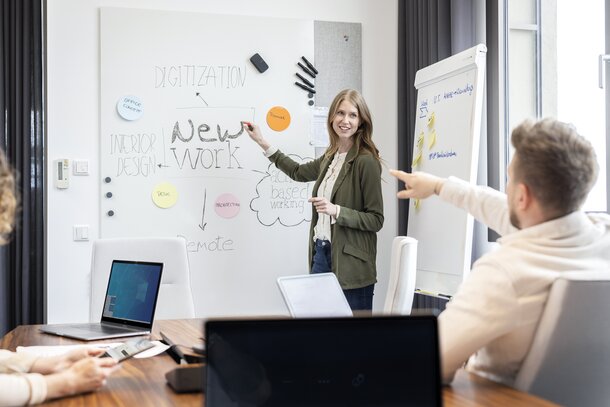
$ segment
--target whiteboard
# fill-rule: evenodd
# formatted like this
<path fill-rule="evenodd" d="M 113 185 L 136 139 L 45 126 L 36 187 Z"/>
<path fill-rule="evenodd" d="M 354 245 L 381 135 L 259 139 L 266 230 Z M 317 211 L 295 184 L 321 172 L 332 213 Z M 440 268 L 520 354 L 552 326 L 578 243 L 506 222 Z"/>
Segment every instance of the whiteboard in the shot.
<path fill-rule="evenodd" d="M 311 110 L 306 93 L 294 85 L 296 66 L 302 55 L 314 58 L 313 21 L 304 20 L 117 8 L 102 8 L 100 29 L 101 47 L 100 151 L 101 173 L 101 237 L 181 236 L 187 241 L 194 299 L 197 317 L 285 313 L 285 306 L 275 282 L 278 276 L 307 273 L 307 239 L 312 210 L 307 200 L 311 193 L 312 183 L 295 183 L 280 172 L 264 157 L 260 148 L 241 129 L 240 120 L 253 121 L 260 125 L 268 140 L 300 162 L 312 160 L 314 150 L 309 144 Z M 290 116 L 289 126 L 283 131 L 272 131 L 266 123 L 267 114 L 275 105 L 285 108 Z M 270 67 L 260 74 L 248 60 L 258 52 Z"/>
<path fill-rule="evenodd" d="M 478 45 L 418 71 L 415 80 L 415 86 L 418 90 L 414 145 L 413 171 L 423 171 L 442 177 L 454 176 L 476 184 L 481 124 L 486 46 Z M 470 270 L 472 242 L 473 218 L 466 212 L 442 201 L 435 197 L 420 201 L 411 199 L 409 205 L 408 236 L 418 239 L 418 250 L 416 288 L 428 292 L 453 295 Z"/>

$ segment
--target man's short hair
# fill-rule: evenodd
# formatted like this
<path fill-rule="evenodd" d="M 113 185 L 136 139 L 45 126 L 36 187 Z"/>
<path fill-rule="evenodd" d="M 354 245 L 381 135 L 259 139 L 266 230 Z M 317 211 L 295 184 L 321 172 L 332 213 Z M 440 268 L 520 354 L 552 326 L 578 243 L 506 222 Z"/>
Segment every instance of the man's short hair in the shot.
<path fill-rule="evenodd" d="M 515 181 L 523 183 L 529 187 L 532 193 L 541 204 L 549 211 L 556 211 L 555 216 L 563 216 L 580 208 L 594 184 L 597 178 L 599 168 L 594 150 L 590 142 L 577 133 L 575 126 L 549 118 L 538 121 L 526 120 L 514 129 L 512 133 L 511 142 L 515 149 L 515 160 L 513 168 L 513 174 Z"/>

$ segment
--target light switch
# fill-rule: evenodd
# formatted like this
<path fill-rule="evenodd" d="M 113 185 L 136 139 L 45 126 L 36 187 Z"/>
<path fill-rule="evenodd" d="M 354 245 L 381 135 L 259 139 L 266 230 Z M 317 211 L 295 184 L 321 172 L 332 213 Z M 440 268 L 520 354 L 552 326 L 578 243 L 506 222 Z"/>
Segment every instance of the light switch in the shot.
<path fill-rule="evenodd" d="M 74 225 L 73 228 L 73 240 L 76 241 L 88 241 L 89 239 L 89 226 L 87 225 Z"/>
<path fill-rule="evenodd" d="M 76 175 L 89 175 L 89 164 L 88 160 L 73 160 L 73 174 Z"/>

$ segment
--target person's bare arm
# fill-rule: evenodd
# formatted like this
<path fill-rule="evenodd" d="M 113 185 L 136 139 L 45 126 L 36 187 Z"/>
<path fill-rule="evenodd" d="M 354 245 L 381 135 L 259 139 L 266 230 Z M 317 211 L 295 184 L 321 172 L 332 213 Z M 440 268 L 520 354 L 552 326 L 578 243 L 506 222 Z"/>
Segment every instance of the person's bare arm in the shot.
<path fill-rule="evenodd" d="M 252 140 L 256 142 L 265 152 L 268 150 L 271 145 L 263 136 L 259 126 L 252 123 L 246 122 L 242 122 L 242 125 Z"/>
<path fill-rule="evenodd" d="M 413 198 L 418 199 L 424 199 L 434 194 L 439 195 L 446 180 L 445 178 L 441 178 L 428 173 L 420 172 L 409 173 L 397 170 L 389 170 L 390 174 L 405 183 L 405 189 L 398 192 L 397 197 L 401 199 L 409 199 Z"/>
<path fill-rule="evenodd" d="M 76 362 L 66 370 L 45 376 L 47 388 L 47 399 L 52 399 L 96 390 L 105 385 L 108 377 L 118 366 L 116 362 L 111 358 L 99 358 L 87 357 Z"/>
<path fill-rule="evenodd" d="M 83 348 L 73 350 L 65 354 L 54 356 L 38 358 L 31 366 L 30 371 L 32 373 L 50 374 L 62 371 L 68 368 L 78 361 L 87 357 L 96 357 L 101 355 L 105 351 L 104 349 L 88 348 L 83 347 Z"/>

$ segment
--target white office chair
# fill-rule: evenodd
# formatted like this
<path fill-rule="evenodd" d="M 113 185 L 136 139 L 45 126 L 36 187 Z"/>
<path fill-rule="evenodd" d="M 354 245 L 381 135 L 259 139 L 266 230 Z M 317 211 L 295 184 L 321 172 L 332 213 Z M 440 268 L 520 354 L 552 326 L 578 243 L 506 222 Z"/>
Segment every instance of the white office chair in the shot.
<path fill-rule="evenodd" d="M 185 239 L 177 238 L 123 238 L 101 239 L 93 242 L 91 269 L 91 283 L 90 322 L 100 322 L 112 260 L 125 260 L 159 262 L 164 263 L 159 294 L 156 307 L 155 319 L 177 319 L 194 318 L 195 314 L 190 279 L 190 272 Z"/>
<path fill-rule="evenodd" d="M 610 270 L 601 272 L 574 272 L 566 273 L 553 284 L 533 342 L 515 381 L 515 388 L 528 392 L 563 405 L 584 407 L 609 405 L 610 397 L 610 324 L 608 313 L 610 306 Z"/>
<path fill-rule="evenodd" d="M 384 308 L 384 313 L 389 314 L 410 315 L 413 301 L 415 287 L 417 260 L 417 240 L 413 238 L 404 236 L 398 236 L 393 239 L 391 258 L 391 265 L 388 286 Z"/>

